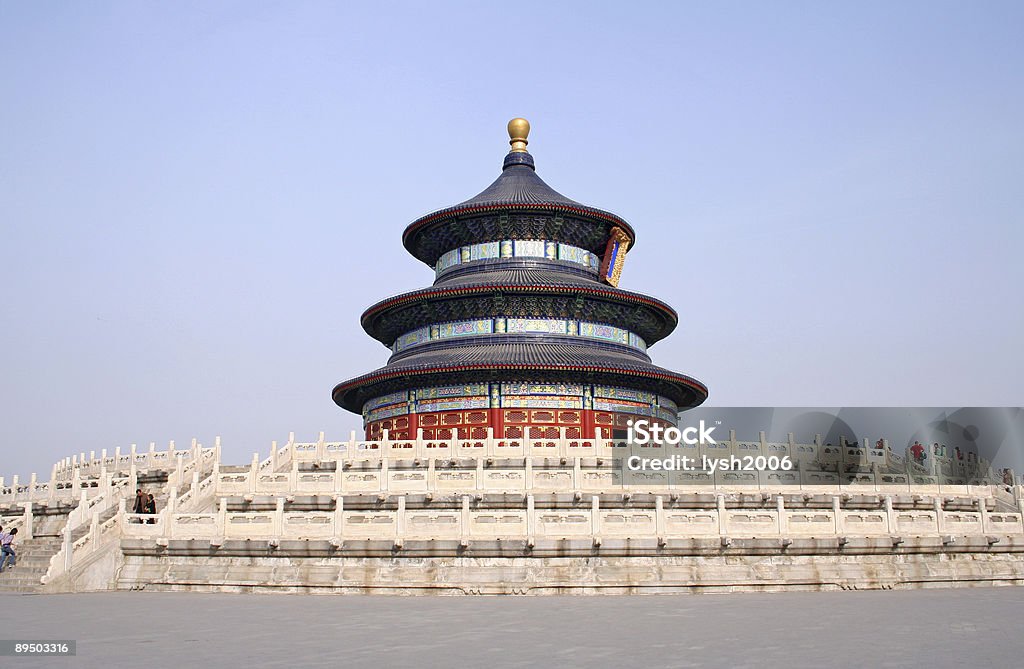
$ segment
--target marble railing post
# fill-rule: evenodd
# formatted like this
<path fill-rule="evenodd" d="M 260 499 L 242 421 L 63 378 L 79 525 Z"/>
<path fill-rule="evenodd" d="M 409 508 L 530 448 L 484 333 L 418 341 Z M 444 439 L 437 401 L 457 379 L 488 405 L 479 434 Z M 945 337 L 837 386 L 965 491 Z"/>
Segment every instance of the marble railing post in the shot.
<path fill-rule="evenodd" d="M 273 527 L 273 533 L 276 538 L 280 538 L 283 534 L 283 518 L 285 498 L 283 497 L 277 497 L 274 514 Z"/>
<path fill-rule="evenodd" d="M 99 511 L 93 511 L 91 515 L 89 533 L 92 538 L 90 551 L 94 551 L 98 549 L 99 535 Z"/>
<path fill-rule="evenodd" d="M 317 461 L 321 461 L 326 458 L 325 443 L 325 435 L 324 431 L 320 431 L 318 437 L 316 448 L 316 453 L 315 457 Z"/>
<path fill-rule="evenodd" d="M 719 529 L 720 535 L 727 535 L 726 503 L 724 494 L 716 494 L 716 506 L 719 518 Z"/>
<path fill-rule="evenodd" d="M 185 472 L 187 468 L 184 463 L 184 454 L 180 451 L 176 453 L 174 461 L 171 464 L 173 468 L 167 479 L 167 486 L 172 484 L 177 487 L 182 485 Z"/>
<path fill-rule="evenodd" d="M 845 523 L 842 515 L 841 506 L 841 498 L 837 495 L 832 495 L 832 508 L 834 516 L 835 532 L 837 535 L 841 535 L 845 530 Z"/>
<path fill-rule="evenodd" d="M 271 470 L 276 472 L 278 468 L 278 457 L 279 459 L 277 440 L 271 442 L 271 454 L 270 452 Z"/>
<path fill-rule="evenodd" d="M 884 505 L 887 518 L 888 530 L 891 534 L 897 532 L 897 527 L 895 513 L 893 507 L 892 495 L 886 495 L 884 499 Z"/>
<path fill-rule="evenodd" d="M 395 527 L 395 544 L 401 546 L 406 533 L 406 496 L 403 494 L 397 497 L 397 511 Z"/>
<path fill-rule="evenodd" d="M 343 539 L 344 535 L 344 500 L 343 496 L 339 495 L 335 497 L 335 503 L 334 526 L 333 535 L 339 539 L 339 541 Z M 337 473 L 340 474 L 340 467 Z"/>
<path fill-rule="evenodd" d="M 657 495 L 655 499 L 655 522 L 658 545 L 660 546 L 664 545 L 665 541 L 666 527 L 666 522 L 664 510 L 664 499 L 662 495 Z"/>
<path fill-rule="evenodd" d="M 991 524 L 985 499 L 981 498 L 976 498 L 976 502 L 980 515 L 982 530 L 983 533 L 987 533 L 991 531 Z"/>
<path fill-rule="evenodd" d="M 72 564 L 73 543 L 72 536 L 72 528 L 69 515 L 66 523 L 63 529 L 63 539 L 64 561 L 63 569 L 64 573 L 70 572 Z"/>
<path fill-rule="evenodd" d="M 945 531 L 945 522 L 943 506 L 941 495 L 936 495 L 933 499 L 933 509 L 936 515 L 937 530 L 940 535 Z"/>
<path fill-rule="evenodd" d="M 227 505 L 228 499 L 225 497 L 221 497 L 218 508 L 216 524 L 218 533 L 220 537 L 225 537 L 226 529 L 226 521 Z"/>
<path fill-rule="evenodd" d="M 48 487 L 47 496 L 49 500 L 53 500 L 56 495 L 56 484 L 58 480 L 58 468 L 56 464 L 52 467 L 50 481 Z M 2 487 L 2 482 L 0 482 L 0 487 Z"/>
<path fill-rule="evenodd" d="M 388 459 L 385 457 L 381 459 L 379 489 L 381 492 L 385 492 L 389 490 Z"/>
<path fill-rule="evenodd" d="M 254 452 L 250 466 L 249 485 L 249 493 L 255 493 L 257 489 L 257 481 L 259 473 L 259 454 Z"/>
<path fill-rule="evenodd" d="M 535 513 L 535 499 L 533 494 L 527 494 L 527 545 L 532 548 L 535 543 L 536 522 Z"/>
<path fill-rule="evenodd" d="M 335 465 L 333 490 L 336 495 L 340 494 L 344 489 L 344 463 L 342 460 L 338 460 Z"/>
<path fill-rule="evenodd" d="M 784 499 L 783 495 L 779 494 L 776 499 L 776 507 L 778 532 L 780 535 L 785 534 L 788 530 L 788 525 L 785 512 Z"/>
<path fill-rule="evenodd" d="M 471 520 L 470 507 L 470 499 L 468 495 L 464 495 L 462 499 L 460 522 L 460 543 L 463 547 L 468 546 L 470 535 Z"/>
<path fill-rule="evenodd" d="M 33 539 L 33 505 L 30 498 L 23 503 L 23 524 L 22 529 L 18 531 L 23 535 L 21 539 Z"/>
<path fill-rule="evenodd" d="M 591 504 L 591 532 L 594 544 L 599 546 L 601 543 L 601 533 L 602 527 L 600 511 L 600 499 L 599 495 L 592 495 Z"/>

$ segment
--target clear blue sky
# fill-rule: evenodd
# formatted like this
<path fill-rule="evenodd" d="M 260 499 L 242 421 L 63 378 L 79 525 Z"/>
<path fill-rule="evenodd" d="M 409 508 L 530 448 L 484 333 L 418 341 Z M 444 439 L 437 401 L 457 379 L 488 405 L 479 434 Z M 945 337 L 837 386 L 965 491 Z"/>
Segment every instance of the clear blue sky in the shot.
<path fill-rule="evenodd" d="M 638 231 L 621 286 L 660 297 L 680 311 L 681 327 L 651 351 L 654 362 L 704 380 L 718 406 L 944 406 L 1024 404 L 1022 225 L 1024 216 L 1024 4 L 1018 2 L 704 3 L 21 3 L 0 1 L 0 326 L 0 474 L 48 472 L 53 461 L 71 452 L 223 435 L 226 457 L 242 462 L 294 429 L 301 438 L 346 437 L 360 422 L 330 401 L 335 383 L 385 364 L 388 352 L 358 327 L 360 312 L 385 296 L 429 285 L 433 273 L 403 251 L 400 231 L 419 214 L 469 198 L 496 178 L 506 149 L 505 121 L 520 114 L 533 123 L 530 147 L 542 178 L 566 196 L 622 214 Z"/>

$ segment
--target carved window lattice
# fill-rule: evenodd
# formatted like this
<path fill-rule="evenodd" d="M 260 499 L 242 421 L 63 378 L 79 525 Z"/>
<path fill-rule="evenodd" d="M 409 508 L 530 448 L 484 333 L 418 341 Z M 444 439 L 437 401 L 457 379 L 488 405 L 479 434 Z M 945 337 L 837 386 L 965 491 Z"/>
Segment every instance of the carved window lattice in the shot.
<path fill-rule="evenodd" d="M 518 422 L 516 423 L 526 422 L 528 417 L 526 411 L 505 411 L 505 420 L 511 422 Z"/>

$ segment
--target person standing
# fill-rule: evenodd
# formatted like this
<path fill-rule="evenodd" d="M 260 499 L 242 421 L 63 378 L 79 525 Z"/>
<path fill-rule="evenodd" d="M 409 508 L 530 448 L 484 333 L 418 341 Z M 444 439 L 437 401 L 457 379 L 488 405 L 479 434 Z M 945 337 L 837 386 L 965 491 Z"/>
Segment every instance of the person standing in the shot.
<path fill-rule="evenodd" d="M 146 505 L 146 495 L 142 491 L 140 487 L 136 492 L 136 496 L 132 513 L 139 514 L 145 513 Z"/>
<path fill-rule="evenodd" d="M 149 494 L 145 504 L 145 513 L 151 515 L 156 515 L 156 506 L 155 499 L 153 494 Z M 147 524 L 155 524 L 155 519 L 147 519 Z"/>
<path fill-rule="evenodd" d="M 15 567 L 16 555 L 14 548 L 14 544 L 15 536 L 18 531 L 16 527 L 8 533 L 3 534 L 0 538 L 0 572 L 3 572 L 8 563 L 11 568 Z"/>

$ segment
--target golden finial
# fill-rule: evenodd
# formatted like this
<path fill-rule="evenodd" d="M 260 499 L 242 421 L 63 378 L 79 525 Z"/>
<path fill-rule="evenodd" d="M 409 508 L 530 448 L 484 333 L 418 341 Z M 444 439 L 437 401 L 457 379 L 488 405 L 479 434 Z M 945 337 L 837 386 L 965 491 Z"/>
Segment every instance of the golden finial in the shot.
<path fill-rule="evenodd" d="M 528 143 L 527 137 L 530 131 L 530 124 L 525 118 L 515 118 L 508 122 L 507 129 L 510 137 L 511 153 L 527 153 L 526 147 Z"/>

